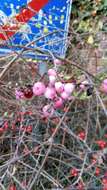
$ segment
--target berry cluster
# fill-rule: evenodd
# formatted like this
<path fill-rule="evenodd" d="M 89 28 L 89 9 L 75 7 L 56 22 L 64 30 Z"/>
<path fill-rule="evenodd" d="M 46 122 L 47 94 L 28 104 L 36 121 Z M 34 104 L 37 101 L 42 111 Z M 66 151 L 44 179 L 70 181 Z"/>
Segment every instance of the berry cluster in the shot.
<path fill-rule="evenodd" d="M 107 147 L 107 143 L 103 140 L 100 140 L 96 141 L 96 144 L 102 149 L 106 147 Z"/>
<path fill-rule="evenodd" d="M 45 117 L 49 117 L 52 116 L 55 110 L 55 109 L 59 109 L 62 108 L 65 102 L 66 101 L 71 99 L 72 97 L 73 99 L 72 94 L 75 88 L 76 84 L 72 82 L 73 83 L 65 83 L 57 80 L 57 71 L 56 73 L 55 69 L 49 69 L 48 72 L 48 76 L 49 80 L 48 85 L 45 85 L 44 82 L 41 82 L 39 81 L 33 84 L 35 85 L 31 86 L 27 86 L 24 88 L 16 89 L 16 93 L 15 91 L 16 97 L 18 99 L 22 99 L 26 98 L 29 99 L 33 97 L 34 96 L 44 96 L 46 99 L 51 101 L 52 102 L 48 104 L 43 107 L 43 110 L 42 110 Z"/>
<path fill-rule="evenodd" d="M 65 102 L 73 99 L 74 98 L 73 93 L 75 90 L 76 89 L 77 91 L 77 86 L 76 81 L 65 83 L 67 82 L 62 82 L 62 81 L 58 79 L 58 75 L 55 69 L 53 68 L 51 69 L 49 69 L 47 73 L 48 77 L 48 82 L 47 86 L 44 82 L 40 81 L 36 82 L 33 86 L 29 85 L 24 88 L 16 89 L 16 93 L 15 91 L 16 97 L 18 99 L 23 99 L 25 98 L 30 99 L 34 96 L 41 96 L 45 97 L 48 101 L 49 103 L 43 107 L 42 111 L 44 116 L 47 117 L 52 117 L 56 109 L 61 109 L 64 105 Z M 78 85 L 78 89 L 82 91 L 87 91 L 87 96 L 88 96 L 92 95 L 93 91 L 93 86 L 89 84 L 90 83 L 86 80 L 85 80 Z M 103 92 L 107 93 L 107 79 L 105 79 L 102 84 L 102 86 Z M 58 65 L 57 66 L 64 63 L 57 59 L 54 60 L 54 65 Z"/>

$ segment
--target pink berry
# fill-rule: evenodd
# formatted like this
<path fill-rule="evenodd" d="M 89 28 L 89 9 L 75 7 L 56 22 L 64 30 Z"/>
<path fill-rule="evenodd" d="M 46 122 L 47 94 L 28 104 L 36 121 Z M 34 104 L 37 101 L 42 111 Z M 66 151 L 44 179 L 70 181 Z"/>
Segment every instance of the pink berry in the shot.
<path fill-rule="evenodd" d="M 46 117 L 51 117 L 52 116 L 54 112 L 54 109 L 51 105 L 47 104 L 49 105 L 45 105 L 43 108 L 43 115 Z"/>
<path fill-rule="evenodd" d="M 79 86 L 81 90 L 84 90 L 85 89 L 85 85 L 84 84 L 80 84 L 80 86 Z"/>
<path fill-rule="evenodd" d="M 15 95 L 17 100 L 22 99 L 24 98 L 24 94 L 23 90 L 17 89 L 15 91 Z"/>
<path fill-rule="evenodd" d="M 54 106 L 56 109 L 58 108 L 61 108 L 63 106 L 63 102 L 62 98 L 59 98 L 55 101 Z"/>
<path fill-rule="evenodd" d="M 47 87 L 44 95 L 47 99 L 54 99 L 56 95 L 56 93 L 55 89 L 51 87 Z"/>
<path fill-rule="evenodd" d="M 54 59 L 54 64 L 57 65 L 62 65 L 64 62 L 58 59 Z"/>
<path fill-rule="evenodd" d="M 53 85 L 54 85 L 55 81 L 56 81 L 56 77 L 52 75 L 50 75 L 49 78 L 50 84 Z"/>
<path fill-rule="evenodd" d="M 75 85 L 72 83 L 66 83 L 64 86 L 64 91 L 68 94 L 70 95 L 74 90 L 75 89 Z"/>
<path fill-rule="evenodd" d="M 103 85 L 103 92 L 107 93 L 107 85 Z"/>
<path fill-rule="evenodd" d="M 106 78 L 103 82 L 103 83 L 107 85 L 107 80 Z"/>
<path fill-rule="evenodd" d="M 56 76 L 57 74 L 55 70 L 53 69 L 49 69 L 48 71 L 48 75 L 51 76 Z"/>
<path fill-rule="evenodd" d="M 55 85 L 55 90 L 59 93 L 63 92 L 64 88 L 64 84 L 60 82 L 56 82 Z"/>
<path fill-rule="evenodd" d="M 36 82 L 33 87 L 33 91 L 34 95 L 39 96 L 44 94 L 45 92 L 45 88 L 46 90 L 44 83 L 40 82 Z"/>
<path fill-rule="evenodd" d="M 105 93 L 107 93 L 107 79 L 105 79 L 102 84 L 102 91 Z"/>
<path fill-rule="evenodd" d="M 61 93 L 61 95 L 62 99 L 67 100 L 69 98 L 69 94 L 64 91 Z"/>

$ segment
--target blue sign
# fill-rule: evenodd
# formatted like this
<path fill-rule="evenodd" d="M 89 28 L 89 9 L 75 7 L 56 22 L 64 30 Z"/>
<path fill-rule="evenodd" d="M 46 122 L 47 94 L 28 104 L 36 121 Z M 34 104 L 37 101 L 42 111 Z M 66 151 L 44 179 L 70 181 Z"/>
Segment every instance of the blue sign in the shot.
<path fill-rule="evenodd" d="M 33 56 L 37 56 L 36 55 L 32 50 L 37 48 L 41 49 L 41 51 L 47 50 L 52 52 L 52 54 L 59 55 L 63 57 L 64 57 L 66 52 L 67 46 L 67 41 L 69 24 L 71 8 L 71 0 L 45 0 L 43 1 L 47 1 L 43 7 L 37 12 L 33 12 L 36 10 L 32 7 L 33 4 L 31 3 L 35 3 L 44 0 L 5 0 L 1 2 L 0 3 L 0 55 L 9 54 L 14 51 L 19 51 L 25 47 L 29 47 L 29 52 L 28 50 L 26 54 Z M 22 21 L 19 17 L 21 15 L 22 17 L 25 11 L 27 16 L 28 12 L 29 13 L 28 17 L 30 18 Z M 38 50 L 39 53 L 36 54 L 41 54 Z"/>

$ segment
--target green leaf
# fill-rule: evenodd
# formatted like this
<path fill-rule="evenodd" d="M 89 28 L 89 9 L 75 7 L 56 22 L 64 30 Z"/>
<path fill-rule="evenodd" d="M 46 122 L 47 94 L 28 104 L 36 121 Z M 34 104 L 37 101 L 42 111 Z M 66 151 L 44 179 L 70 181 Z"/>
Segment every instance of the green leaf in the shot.
<path fill-rule="evenodd" d="M 4 115 L 4 117 L 7 117 L 8 116 L 8 112 L 5 112 Z"/>
<path fill-rule="evenodd" d="M 107 0 L 104 1 L 104 6 L 107 6 Z"/>

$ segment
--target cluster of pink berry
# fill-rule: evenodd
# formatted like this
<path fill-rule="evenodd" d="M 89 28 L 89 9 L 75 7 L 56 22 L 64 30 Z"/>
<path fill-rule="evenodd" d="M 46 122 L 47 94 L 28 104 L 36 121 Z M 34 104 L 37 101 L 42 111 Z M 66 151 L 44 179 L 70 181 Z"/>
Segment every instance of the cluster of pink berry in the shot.
<path fill-rule="evenodd" d="M 48 71 L 49 81 L 48 88 L 47 86 L 44 92 L 45 99 L 46 98 L 52 100 L 52 104 L 49 104 L 45 106 L 44 105 L 43 112 L 46 117 L 49 116 L 53 115 L 55 109 L 59 109 L 62 108 L 65 102 L 66 101 L 71 99 L 72 97 L 71 95 L 75 88 L 75 84 L 73 83 L 62 83 L 61 81 L 57 81 L 57 74 L 55 70 L 53 69 L 49 69 Z"/>
<path fill-rule="evenodd" d="M 64 82 L 60 82 L 62 81 L 58 80 L 58 76 L 56 70 L 54 69 L 49 69 L 47 75 L 48 73 L 48 78 L 49 80 L 48 85 L 45 85 L 45 83 L 40 81 L 35 83 L 33 86 L 29 85 L 24 88 L 16 89 L 16 98 L 18 99 L 22 99 L 26 98 L 29 99 L 33 97 L 34 96 L 43 96 L 47 99 L 50 100 L 48 104 L 44 106 L 42 110 L 43 114 L 46 117 L 52 117 L 56 109 L 58 109 L 62 108 L 65 102 L 73 99 L 72 93 L 73 93 L 76 87 L 77 87 L 76 82 L 70 82 L 68 83 Z M 80 83 L 79 87 L 82 91 L 87 90 L 87 96 L 93 95 L 92 94 L 93 90 L 93 86 L 91 86 L 87 80 Z M 107 93 L 107 79 L 105 79 L 102 84 L 102 88 L 104 93 Z M 54 65 L 62 65 L 60 64 L 64 63 L 57 59 L 54 60 Z"/>
<path fill-rule="evenodd" d="M 16 89 L 16 97 L 17 99 L 32 98 L 32 96 L 43 96 L 47 99 L 50 100 L 48 104 L 43 107 L 43 110 L 42 110 L 45 117 L 49 117 L 52 116 L 55 110 L 55 109 L 59 109 L 63 107 L 65 101 L 70 100 L 72 97 L 72 92 L 74 91 L 75 87 L 75 83 L 64 83 L 60 81 L 57 80 L 57 71 L 56 73 L 55 69 L 50 69 L 49 68 L 48 73 L 49 82 L 47 86 L 43 83 L 45 82 L 39 82 L 41 81 L 34 83 L 35 84 L 31 87 L 32 86 L 27 86 L 26 88 L 22 89 Z"/>

